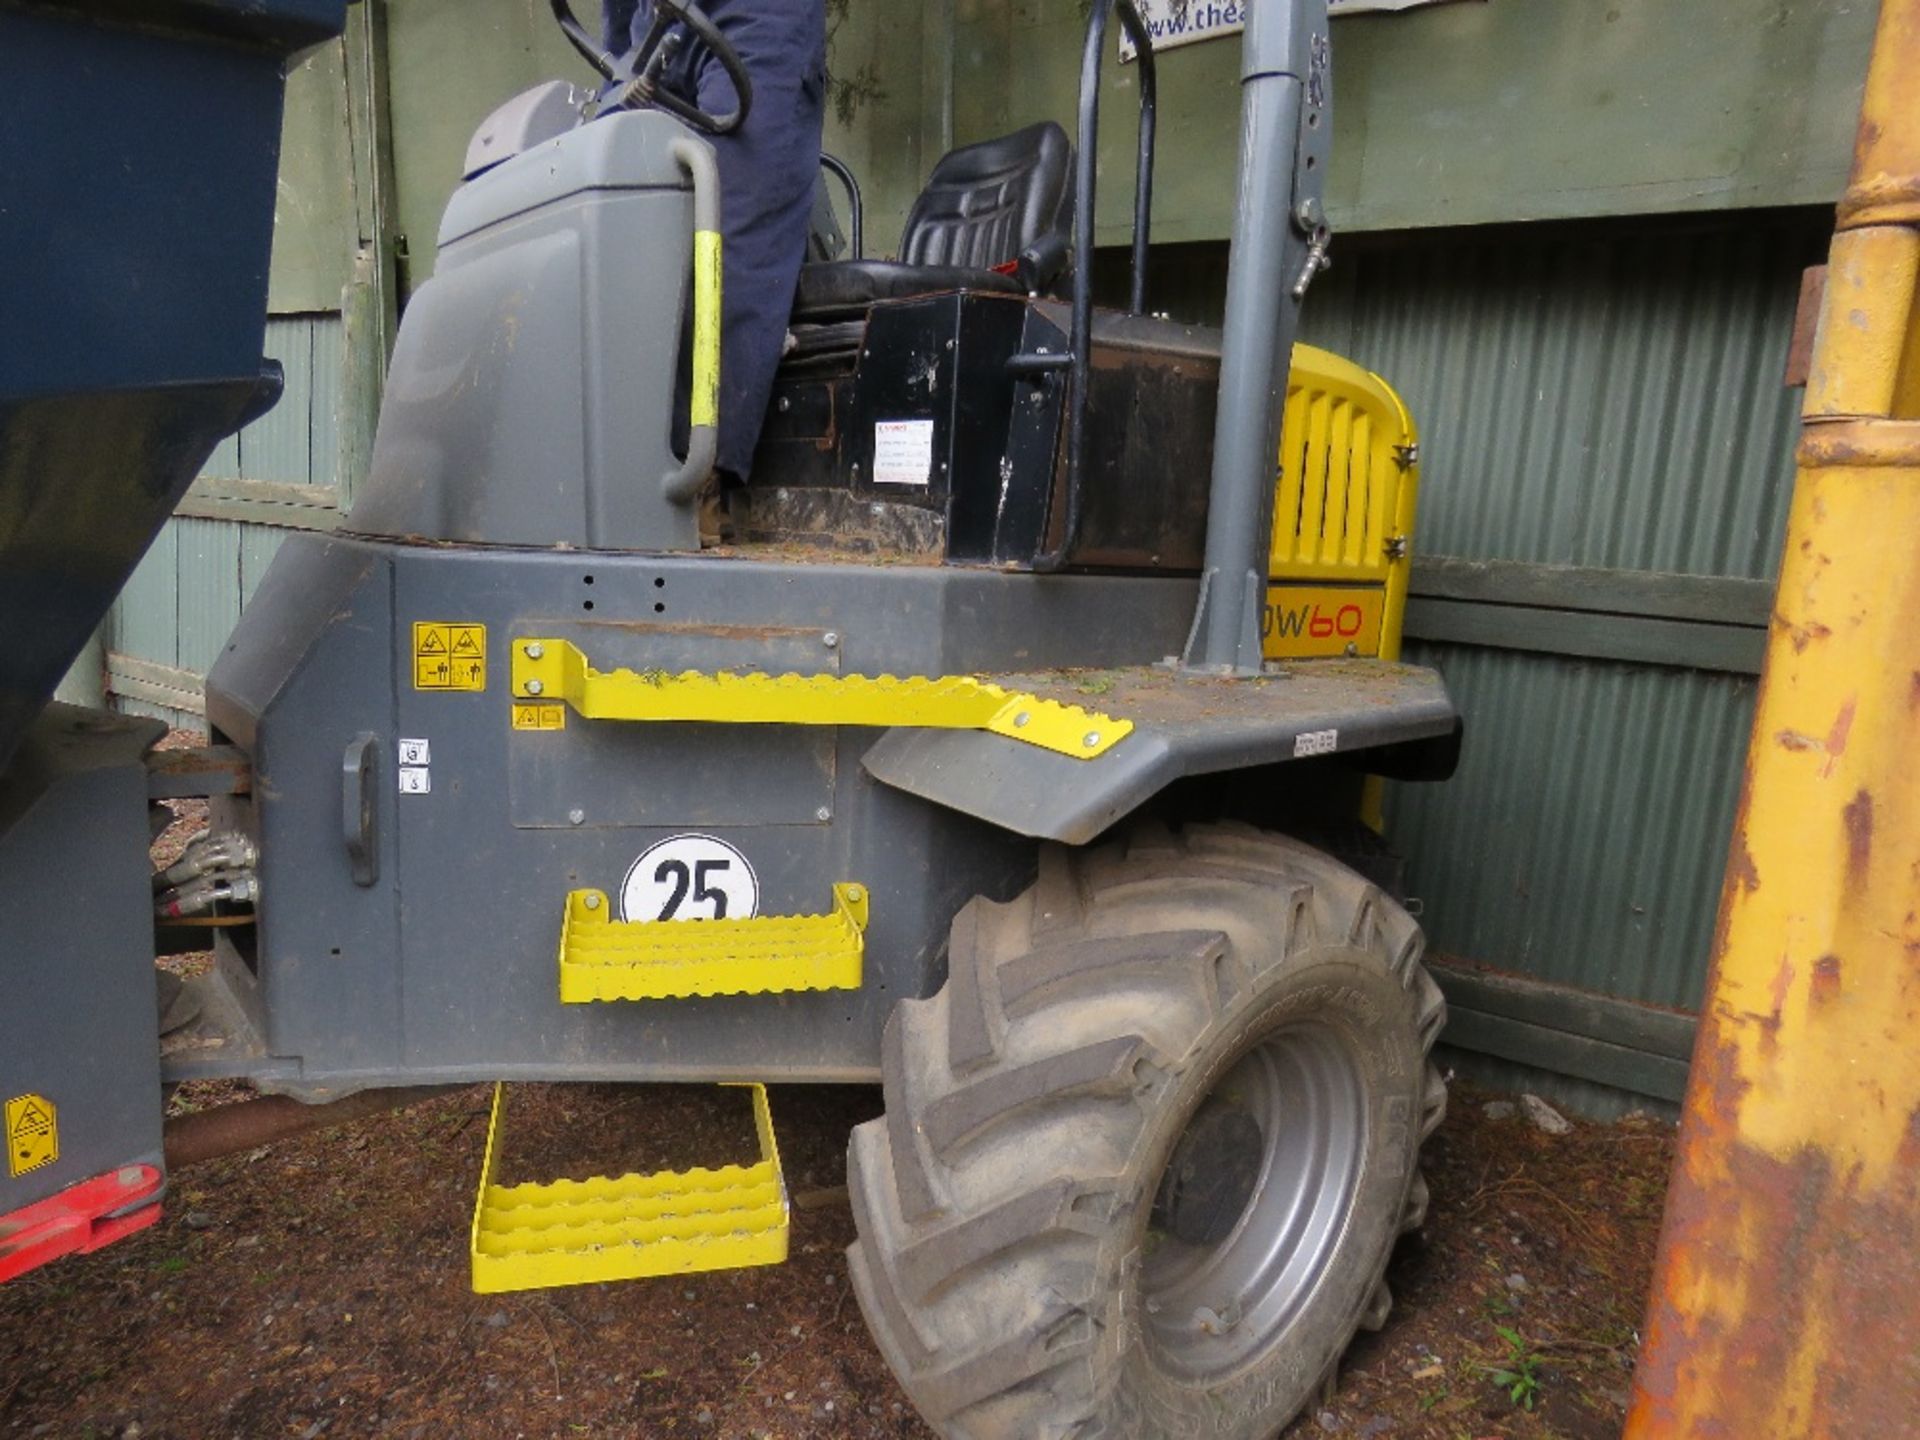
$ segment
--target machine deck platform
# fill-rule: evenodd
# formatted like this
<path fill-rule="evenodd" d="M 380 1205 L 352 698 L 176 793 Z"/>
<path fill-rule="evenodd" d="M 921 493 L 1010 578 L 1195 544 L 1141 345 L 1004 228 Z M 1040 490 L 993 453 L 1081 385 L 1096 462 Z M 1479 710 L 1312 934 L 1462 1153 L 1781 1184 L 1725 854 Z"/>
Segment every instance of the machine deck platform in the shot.
<path fill-rule="evenodd" d="M 1028 746 L 1007 745 L 988 733 L 892 729 L 863 756 L 864 769 L 882 783 L 1018 833 L 1070 844 L 1085 844 L 1174 780 L 1184 777 L 1425 741 L 1445 742 L 1458 732 L 1458 716 L 1438 675 L 1428 669 L 1368 659 L 1272 663 L 1260 677 L 1197 676 L 1165 665 L 987 676 L 994 685 L 1066 704 L 1092 702 L 1134 727 L 1126 741 L 1089 765 Z"/>

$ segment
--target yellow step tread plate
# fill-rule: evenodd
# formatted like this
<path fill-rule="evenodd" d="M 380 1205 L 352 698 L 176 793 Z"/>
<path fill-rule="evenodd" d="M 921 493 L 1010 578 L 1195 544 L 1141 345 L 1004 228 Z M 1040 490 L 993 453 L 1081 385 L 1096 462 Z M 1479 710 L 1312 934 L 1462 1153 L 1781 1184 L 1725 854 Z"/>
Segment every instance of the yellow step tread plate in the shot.
<path fill-rule="evenodd" d="M 1080 759 L 1095 759 L 1132 732 L 1132 721 L 1014 691 L 972 677 L 812 676 L 595 669 L 581 650 L 566 640 L 527 637 L 512 646 L 512 692 L 517 699 L 563 699 L 586 720 L 710 722 L 980 729 Z"/>
<path fill-rule="evenodd" d="M 613 1177 L 597 1176 L 582 1180 L 562 1179 L 546 1182 L 525 1182 L 509 1186 L 495 1186 L 497 1206 L 505 1209 L 558 1204 L 585 1205 L 609 1200 L 640 1201 L 685 1199 L 689 1193 L 731 1191 L 763 1182 L 762 1166 L 729 1165 L 716 1168 L 694 1167 L 684 1171 L 669 1171 Z"/>
<path fill-rule="evenodd" d="M 491 1232 L 497 1235 L 599 1227 L 654 1226 L 667 1233 L 702 1220 L 756 1212 L 778 1203 L 778 1189 L 770 1174 L 762 1174 L 737 1185 L 714 1190 L 680 1191 L 644 1196 L 622 1195 L 616 1180 L 614 1192 L 600 1198 L 547 1201 L 511 1196 L 499 1187 L 490 1189 L 487 1202 Z"/>
<path fill-rule="evenodd" d="M 759 1187 L 752 1191 L 753 1201 L 702 1213 L 606 1219 L 575 1219 L 564 1213 L 545 1211 L 504 1222 L 491 1215 L 477 1242 L 480 1253 L 497 1258 L 578 1257 L 587 1262 L 617 1246 L 644 1247 L 664 1244 L 698 1248 L 701 1242 L 746 1237 L 763 1240 L 777 1234 L 785 1223 L 785 1207 L 776 1187 Z M 689 1267 L 680 1264 L 660 1265 L 657 1252 L 650 1262 L 659 1267 L 648 1273 L 665 1273 Z"/>
<path fill-rule="evenodd" d="M 762 917 L 732 920 L 615 921 L 608 896 L 600 890 L 579 890 L 568 895 L 559 946 L 559 988 L 563 1004 L 860 988 L 869 900 L 863 885 L 836 884 L 832 912 L 823 915 Z"/>
<path fill-rule="evenodd" d="M 480 1294 L 781 1263 L 788 1255 L 790 1209 L 764 1085 L 749 1085 L 761 1158 L 755 1164 L 505 1186 L 495 1183 L 504 1141 L 505 1086 L 496 1088 L 470 1242 L 472 1286 Z"/>

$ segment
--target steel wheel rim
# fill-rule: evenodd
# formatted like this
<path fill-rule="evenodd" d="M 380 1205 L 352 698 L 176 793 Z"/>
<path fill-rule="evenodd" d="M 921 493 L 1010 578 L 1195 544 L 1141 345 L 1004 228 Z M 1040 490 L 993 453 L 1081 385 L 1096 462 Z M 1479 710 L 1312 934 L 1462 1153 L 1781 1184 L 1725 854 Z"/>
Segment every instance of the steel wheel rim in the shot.
<path fill-rule="evenodd" d="M 1184 1378 L 1206 1379 L 1232 1372 L 1268 1349 L 1292 1326 L 1310 1302 L 1344 1237 L 1362 1172 L 1367 1140 L 1366 1084 L 1350 1048 L 1334 1030 L 1320 1024 L 1284 1028 L 1258 1041 L 1207 1093 L 1246 1108 L 1260 1128 L 1264 1151 L 1255 1185 L 1230 1233 L 1214 1244 L 1189 1244 L 1168 1233 L 1153 1231 L 1139 1277 L 1140 1308 L 1150 1348 L 1167 1369 Z"/>

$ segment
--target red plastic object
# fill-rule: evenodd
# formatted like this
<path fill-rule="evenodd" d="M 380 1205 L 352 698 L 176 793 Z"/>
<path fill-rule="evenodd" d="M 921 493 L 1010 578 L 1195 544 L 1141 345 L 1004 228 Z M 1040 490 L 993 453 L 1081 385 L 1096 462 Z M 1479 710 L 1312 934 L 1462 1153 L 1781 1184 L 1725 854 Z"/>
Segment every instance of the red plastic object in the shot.
<path fill-rule="evenodd" d="M 142 1164 L 127 1166 L 81 1183 L 0 1218 L 0 1282 L 4 1282 L 65 1254 L 92 1252 L 153 1224 L 161 1215 L 159 1196 L 165 1178 L 157 1167 Z"/>

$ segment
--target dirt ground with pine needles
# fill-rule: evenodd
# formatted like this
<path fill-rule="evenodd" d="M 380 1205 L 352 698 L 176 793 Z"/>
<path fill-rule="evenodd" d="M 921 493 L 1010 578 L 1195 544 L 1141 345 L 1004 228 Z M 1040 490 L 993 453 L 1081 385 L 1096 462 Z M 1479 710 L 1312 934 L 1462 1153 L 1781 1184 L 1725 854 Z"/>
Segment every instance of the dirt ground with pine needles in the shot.
<path fill-rule="evenodd" d="M 465 1250 L 491 1095 L 481 1086 L 397 1112 L 210 1162 L 175 1175 L 162 1222 L 97 1256 L 66 1258 L 0 1288 L 0 1436 L 266 1440 L 270 1437 L 762 1437 L 928 1437 L 871 1343 L 847 1281 L 843 1251 L 854 1235 L 843 1183 L 846 1132 L 880 1108 L 875 1088 L 777 1087 L 771 1097 L 794 1205 L 791 1260 L 779 1267 L 502 1296 L 472 1295 Z M 1389 1274 L 1399 1304 L 1384 1331 L 1351 1350 L 1336 1397 L 1304 1414 L 1289 1436 L 1417 1437 L 1421 1440 L 1598 1440 L 1619 1434 L 1670 1154 L 1669 1127 L 1637 1119 L 1549 1136 L 1487 1096 L 1457 1086 L 1448 1119 L 1427 1149 L 1433 1201 L 1425 1232 L 1402 1243 Z M 526 1086 L 510 1091 L 507 1164 L 521 1174 L 652 1168 L 751 1156 L 754 1141 L 744 1092 L 713 1087 Z M 243 1099 L 244 1085 L 185 1086 L 175 1109 Z"/>
<path fill-rule="evenodd" d="M 727 1440 L 931 1437 L 868 1338 L 842 1253 L 854 1237 L 844 1182 L 847 1132 L 881 1110 L 875 1087 L 774 1087 L 771 1102 L 793 1205 L 790 1261 L 776 1267 L 499 1296 L 471 1293 L 466 1246 L 492 1099 L 488 1086 L 205 1163 L 174 1175 L 161 1222 L 98 1255 L 66 1258 L 0 1287 L 0 1440 L 349 1440 L 482 1440 L 693 1437 Z M 1409 1440 L 1611 1440 L 1621 1431 L 1671 1155 L 1672 1127 L 1645 1116 L 1546 1134 L 1512 1100 L 1455 1085 L 1448 1117 L 1424 1152 L 1433 1197 L 1425 1230 L 1402 1241 L 1388 1275 L 1398 1303 L 1385 1329 L 1350 1350 L 1334 1397 L 1311 1406 L 1287 1432 L 1288 1440 L 1336 1436 Z M 511 1088 L 502 1181 L 649 1170 L 755 1158 L 747 1092 L 711 1086 L 520 1086 Z M 250 1097 L 239 1081 L 184 1085 L 168 1103 L 174 1115 Z M 189 803 L 156 845 L 156 861 L 169 864 L 201 817 Z"/>

